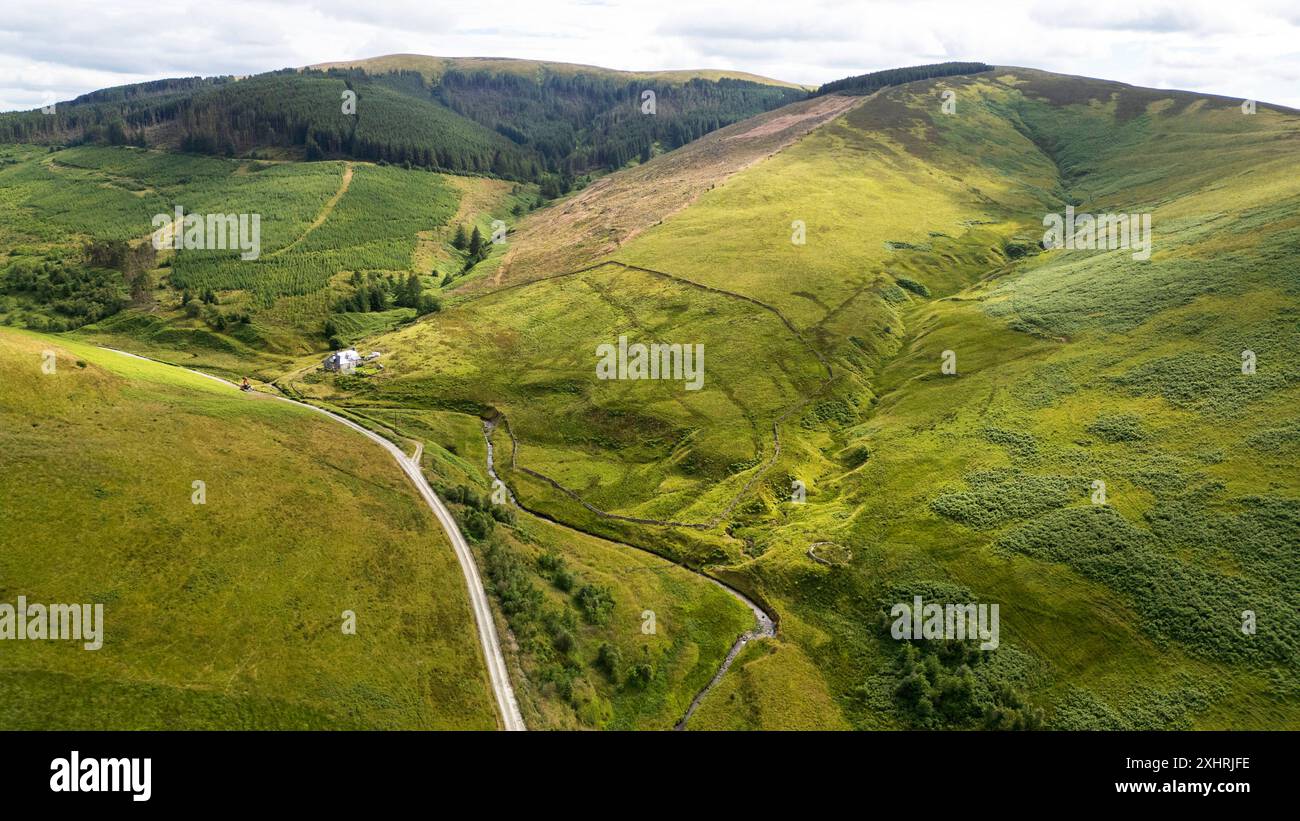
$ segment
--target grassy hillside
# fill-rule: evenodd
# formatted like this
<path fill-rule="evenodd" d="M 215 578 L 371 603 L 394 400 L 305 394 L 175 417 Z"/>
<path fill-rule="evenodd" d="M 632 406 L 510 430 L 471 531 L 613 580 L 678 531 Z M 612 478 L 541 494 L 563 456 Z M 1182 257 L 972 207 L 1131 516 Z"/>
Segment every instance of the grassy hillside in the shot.
<path fill-rule="evenodd" d="M 460 569 L 441 529 L 386 453 L 333 422 L 265 396 L 244 396 L 204 378 L 60 338 L 0 330 L 0 448 L 7 456 L 0 487 L 7 504 L 0 511 L 0 598 L 12 605 L 21 594 L 31 602 L 104 603 L 104 647 L 90 652 L 73 642 L 6 641 L 0 664 L 0 726 L 11 729 L 312 728 L 493 728 L 497 723 Z M 344 610 L 356 613 L 356 635 L 341 631 Z M 194 481 L 204 482 L 204 504 L 193 504 Z M 46 351 L 53 352 L 55 373 L 43 373 Z"/>
<path fill-rule="evenodd" d="M 514 283 L 577 270 L 618 249 L 625 242 L 681 210 L 737 172 L 767 158 L 858 103 L 857 99 L 830 95 L 816 100 L 798 102 L 714 132 L 694 143 L 648 162 L 603 178 L 568 199 L 521 222 L 502 257 L 499 269 L 488 269 L 490 283 L 471 278 L 462 290 Z"/>
<path fill-rule="evenodd" d="M 601 509 L 628 516 L 701 523 L 739 494 L 773 450 L 772 424 L 800 394 L 814 392 L 827 375 L 815 356 L 771 312 L 744 300 L 705 291 L 652 273 L 611 266 L 570 278 L 496 292 L 447 314 L 446 321 L 418 324 L 383 338 L 385 371 L 362 383 L 354 394 L 378 405 L 404 404 L 422 397 L 445 397 L 453 407 L 475 407 L 504 413 L 521 444 L 514 461 L 558 481 Z M 704 345 L 708 378 L 699 390 L 686 390 L 683 381 L 658 381 L 650 390 L 629 382 L 592 380 L 594 351 L 602 343 L 616 344 L 620 334 L 639 339 Z M 757 341 L 763 347 L 737 350 L 736 337 Z"/>
<path fill-rule="evenodd" d="M 738 533 L 770 539 L 768 552 L 751 566 L 769 591 L 798 590 L 790 609 L 836 638 L 815 656 L 849 717 L 864 727 L 925 721 L 889 695 L 901 665 L 870 631 L 879 604 L 931 583 L 955 584 L 975 601 L 1003 602 L 1004 648 L 975 670 L 986 705 L 1007 682 L 1045 711 L 1050 726 L 1295 726 L 1295 650 L 1284 595 L 1295 569 L 1283 545 L 1296 542 L 1299 475 L 1250 440 L 1282 446 L 1295 400 L 1295 337 L 1294 221 L 1297 118 L 1290 112 L 1241 113 L 1236 101 L 1193 98 L 1019 71 L 991 80 L 946 81 L 958 94 L 955 116 L 938 112 L 938 83 L 885 93 L 628 246 L 623 257 L 774 300 L 839 356 L 849 415 L 823 428 L 820 453 L 862 448 L 871 455 L 858 467 L 791 460 L 790 469 L 816 483 L 807 506 L 774 505 Z M 1071 203 L 1083 212 L 1151 212 L 1157 250 L 1148 264 L 1126 253 L 1036 252 L 1042 217 Z M 806 544 L 819 539 L 850 545 L 854 558 L 845 569 L 809 568 Z M 1242 350 L 1270 349 L 1271 373 L 1241 374 Z M 1270 613 L 1270 626 L 1249 637 L 1239 630 L 1245 609 Z M 791 246 L 785 226 L 802 215 L 809 223 L 808 245 Z M 945 379 L 938 368 L 945 349 L 957 354 L 958 376 Z M 1107 484 L 1107 506 L 1089 504 L 1096 479 Z M 743 256 L 747 264 L 738 276 L 718 263 Z M 799 184 L 809 178 L 837 180 L 833 187 Z"/>
<path fill-rule="evenodd" d="M 474 551 L 496 611 L 500 631 L 512 639 L 504 645 L 513 684 L 529 729 L 672 729 L 682 717 L 692 699 L 712 678 L 733 642 L 755 622 L 749 610 L 712 581 L 648 552 L 600 539 L 519 510 L 512 504 L 494 504 L 487 466 L 487 445 L 481 420 L 472 414 L 375 403 L 334 394 L 346 402 L 338 411 L 393 438 L 422 441 L 424 472 L 455 514 Z M 327 389 L 315 376 L 295 385 L 320 400 Z M 499 432 L 494 436 L 498 459 L 508 459 L 508 439 Z"/>
<path fill-rule="evenodd" d="M 394 368 L 360 385 L 317 384 L 313 389 L 373 402 L 487 413 L 504 409 L 519 443 L 510 482 L 524 504 L 585 528 L 720 571 L 772 602 L 782 622 L 778 639 L 754 643 L 699 712 L 701 727 L 827 726 L 1296 727 L 1294 616 L 1284 604 L 1297 568 L 1286 546 L 1300 541 L 1300 477 L 1289 459 L 1296 402 L 1296 207 L 1300 117 L 1266 106 L 1247 116 L 1237 102 L 1012 69 L 888 87 L 763 161 L 728 171 L 690 203 L 604 242 L 582 240 L 581 220 L 624 214 L 619 174 L 572 203 L 534 213 L 515 234 L 502 276 L 480 278 L 440 316 L 374 343 L 395 352 Z M 593 341 L 620 333 L 706 342 L 712 384 L 742 410 L 731 416 L 715 402 L 687 428 L 692 400 L 665 383 L 625 382 L 612 391 L 593 377 Z M 907 651 L 888 637 L 888 605 L 922 594 L 941 600 L 1001 603 L 1002 647 L 971 656 L 921 642 Z M 1150 261 L 1123 251 L 1043 250 L 1043 218 L 1070 205 L 1082 212 L 1150 213 L 1155 237 Z M 669 293 L 642 304 L 650 276 L 719 295 L 679 304 Z M 745 326 L 739 306 L 789 319 L 787 333 Z M 781 455 L 765 462 L 756 433 L 776 421 Z M 812 347 L 812 358 L 770 346 L 797 333 Z M 611 519 L 608 513 L 681 521 L 687 528 Z M 832 364 L 831 384 L 816 389 L 816 355 Z M 622 262 L 573 276 L 555 276 L 606 259 Z M 673 154 L 642 167 L 671 176 Z M 791 503 L 791 481 L 807 485 L 807 504 Z M 753 456 L 715 473 L 743 444 Z M 1269 366 L 1241 373 L 1244 350 Z M 1256 634 L 1241 632 L 1246 609 L 1259 619 Z M 940 372 L 945 350 L 956 355 L 956 374 Z M 715 317 L 716 327 L 696 324 L 694 309 Z M 955 92 L 955 112 L 942 110 L 945 89 Z M 1105 482 L 1105 504 L 1092 504 L 1097 481 Z M 710 150 L 727 155 L 721 131 Z M 801 220 L 807 241 L 791 242 Z"/>
<path fill-rule="evenodd" d="M 22 323 L 69 290 L 98 299 L 112 277 L 71 253 L 82 237 L 140 237 L 135 212 L 185 196 L 234 191 L 289 200 L 257 265 L 186 255 L 150 268 L 152 296 L 79 332 L 235 371 L 251 362 L 280 387 L 425 443 L 425 465 L 473 537 L 504 623 L 518 639 L 512 660 L 530 723 L 558 727 L 661 727 L 676 720 L 749 619 L 743 608 L 698 573 L 723 579 L 765 605 L 780 622 L 777 637 L 751 642 L 693 717 L 692 728 L 1271 728 L 1300 726 L 1300 646 L 1289 594 L 1300 582 L 1300 473 L 1295 465 L 1300 381 L 1299 181 L 1300 114 L 1263 104 L 1247 115 L 1238 101 L 1009 68 L 923 80 L 808 99 L 717 130 L 675 151 L 649 154 L 573 195 L 536 210 L 538 188 L 353 163 L 266 164 L 165 155 L 128 148 L 3 149 L 1 228 L 10 280 L 0 311 Z M 524 65 L 415 64 L 385 65 L 467 95 L 444 105 L 483 125 L 500 114 L 487 89 L 514 89 L 529 101 L 577 93 L 583 72 Z M 930 601 L 997 603 L 1002 611 L 999 649 L 890 638 L 888 609 L 919 595 Z M 703 345 L 704 383 L 597 379 L 597 345 L 631 341 Z M 1063 249 L 1044 242 L 1044 218 L 1066 211 L 1149 215 L 1152 251 Z M 442 309 L 348 310 L 393 276 L 414 272 Z M 325 375 L 311 354 L 327 333 L 384 354 L 356 375 Z M 482 421 L 489 420 L 497 470 L 527 512 L 489 503 Z M 455 241 L 458 226 L 489 237 L 498 218 L 510 234 L 477 256 Z M 220 304 L 186 317 L 175 295 L 180 288 L 215 289 Z M 657 611 L 668 631 L 650 640 L 638 631 L 642 609 Z M 251 318 L 219 330 L 207 318 L 247 307 Z M 72 197 L 84 189 L 97 205 L 93 232 Z M 562 129 L 553 156 L 572 157 Z M 543 127 L 511 141 L 537 145 Z"/>
<path fill-rule="evenodd" d="M 536 188 L 481 178 L 453 177 L 361 163 L 289 163 L 217 159 L 134 148 L 84 146 L 50 153 L 22 145 L 0 150 L 0 322 L 40 330 L 78 329 L 118 346 L 234 375 L 281 370 L 297 356 L 396 326 L 437 307 L 436 294 L 466 272 L 468 254 L 451 246 L 455 225 L 476 226 L 489 237 L 493 219 L 515 220 L 532 201 Z M 214 251 L 164 248 L 132 270 L 127 266 L 109 267 L 90 256 L 88 244 L 122 243 L 147 253 L 155 214 L 171 215 L 177 205 L 194 214 L 256 214 L 260 220 L 260 257 L 243 261 L 238 250 Z M 402 296 L 413 273 L 425 298 L 420 305 Z M 359 295 L 366 297 L 362 312 L 355 303 Z"/>

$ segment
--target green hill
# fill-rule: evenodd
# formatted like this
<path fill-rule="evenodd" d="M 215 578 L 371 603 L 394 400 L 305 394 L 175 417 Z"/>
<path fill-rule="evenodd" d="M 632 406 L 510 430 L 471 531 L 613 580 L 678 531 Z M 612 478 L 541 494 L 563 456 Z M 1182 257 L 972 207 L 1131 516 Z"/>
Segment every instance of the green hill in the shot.
<path fill-rule="evenodd" d="M 736 170 L 723 164 L 692 200 L 610 242 L 585 244 L 572 204 L 534 212 L 515 235 L 570 250 L 549 265 L 521 243 L 505 276 L 485 279 L 435 317 L 373 343 L 397 352 L 399 366 L 348 391 L 361 403 L 455 406 L 506 413 L 518 442 L 511 482 L 524 503 L 587 529 L 727 572 L 775 605 L 782 634 L 749 650 L 700 714 L 701 726 L 852 726 L 1269 727 L 1297 725 L 1295 615 L 1284 605 L 1297 568 L 1285 546 L 1300 541 L 1300 477 L 1289 460 L 1297 392 L 1296 176 L 1300 116 L 1265 104 L 1247 116 L 1236 100 L 1150 90 L 1020 68 L 885 87 L 761 162 Z M 905 654 L 881 623 L 891 604 L 919 594 L 1001 604 L 1002 648 L 957 659 L 926 642 Z M 666 382 L 603 383 L 592 377 L 594 344 L 622 334 L 704 345 L 709 376 L 698 395 Z M 1045 216 L 1078 212 L 1150 214 L 1153 252 L 1043 249 Z M 672 154 L 610 178 L 582 199 L 582 213 L 620 213 L 624 177 L 675 174 Z M 816 561 L 809 546 L 831 542 L 837 561 Z M 807 486 L 807 504 L 791 504 L 791 481 Z M 1245 350 L 1270 368 L 1242 374 Z M 1244 610 L 1259 618 L 1255 634 L 1242 633 Z M 956 374 L 942 373 L 945 350 L 955 355 Z M 818 356 L 831 363 L 830 380 L 818 379 Z M 805 244 L 791 242 L 795 221 L 804 222 Z M 944 90 L 955 92 L 955 112 L 943 111 Z M 564 276 L 607 259 L 619 263 Z M 658 529 L 631 520 L 678 522 Z"/>
<path fill-rule="evenodd" d="M 497 722 L 466 591 L 454 553 L 436 521 L 385 451 L 319 415 L 258 394 L 248 396 L 186 372 L 57 337 L 0 330 L 0 448 L 6 455 L 0 486 L 6 502 L 0 513 L 0 575 L 4 601 L 103 604 L 103 646 L 91 652 L 71 641 L 6 641 L 0 661 L 0 726 L 9 729 L 129 729 L 494 728 Z M 344 610 L 356 614 L 356 635 L 342 631 Z"/>
<path fill-rule="evenodd" d="M 747 621 L 737 604 L 691 570 L 721 578 L 766 606 L 780 623 L 777 637 L 751 642 L 692 718 L 691 728 L 1271 728 L 1300 726 L 1298 616 L 1287 603 L 1300 578 L 1292 546 L 1300 542 L 1299 402 L 1300 234 L 1300 113 L 1275 106 L 1008 67 L 921 67 L 846 79 L 817 97 L 737 78 L 673 76 L 657 97 L 664 120 L 634 118 L 644 78 L 539 62 L 395 57 L 253 79 L 270 84 L 367 84 L 359 99 L 418 100 L 464 139 L 462 156 L 526 163 L 518 181 L 430 172 L 342 158 L 323 125 L 316 163 L 185 155 L 137 146 L 0 147 L 0 322 L 57 330 L 233 374 L 255 371 L 289 392 L 426 444 L 425 468 L 471 527 L 499 609 L 521 643 L 512 658 L 530 724 L 559 727 L 666 727 Z M 174 207 L 266 213 L 262 258 L 184 250 L 138 259 L 150 216 Z M 1000 605 L 1000 647 L 891 638 L 889 610 L 914 600 Z M 703 347 L 704 381 L 598 379 L 598 349 L 627 341 Z M 1045 236 L 1048 223 L 1067 215 L 1124 215 L 1127 248 L 1089 248 Z M 319 370 L 319 351 L 344 342 L 383 352 L 379 364 L 342 377 Z M 106 105 L 150 105 L 169 94 L 229 95 L 247 81 L 107 94 Z M 490 504 L 482 419 L 490 420 L 497 469 L 527 513 Z M 637 639 L 638 600 L 656 595 L 680 631 Z M 309 147 L 286 137 L 283 158 Z M 276 113 L 272 96 L 247 110 Z"/>

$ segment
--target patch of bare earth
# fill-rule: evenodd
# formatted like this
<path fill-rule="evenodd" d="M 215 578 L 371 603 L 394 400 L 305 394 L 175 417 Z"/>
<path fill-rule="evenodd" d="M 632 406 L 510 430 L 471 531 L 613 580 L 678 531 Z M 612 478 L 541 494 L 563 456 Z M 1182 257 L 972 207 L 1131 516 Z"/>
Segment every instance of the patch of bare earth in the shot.
<path fill-rule="evenodd" d="M 679 149 L 654 158 L 650 162 L 606 176 L 571 197 L 528 216 L 510 237 L 510 246 L 495 276 L 464 285 L 461 293 L 489 289 L 584 267 L 606 256 L 643 231 L 693 203 L 698 197 L 738 172 L 777 153 L 812 130 L 860 104 L 864 98 L 832 95 L 794 103 L 715 131 Z"/>

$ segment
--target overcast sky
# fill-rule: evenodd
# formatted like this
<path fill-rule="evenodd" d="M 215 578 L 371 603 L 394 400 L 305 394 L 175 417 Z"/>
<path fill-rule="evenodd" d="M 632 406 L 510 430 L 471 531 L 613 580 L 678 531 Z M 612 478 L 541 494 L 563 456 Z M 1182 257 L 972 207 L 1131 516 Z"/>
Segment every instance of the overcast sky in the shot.
<path fill-rule="evenodd" d="M 975 60 L 1105 78 L 1145 86 L 1203 91 L 1300 107 L 1300 3 L 1295 0 L 1085 0 L 1075 3 L 1038 0 L 934 0 L 869 2 L 865 0 L 488 0 L 484 2 L 429 0 L 165 0 L 6 0 L 0 18 L 0 110 L 28 109 L 103 87 L 174 76 L 255 73 L 284 67 L 402 52 L 450 56 L 503 56 L 583 63 L 621 69 L 722 68 L 747 71 L 794 82 L 815 84 L 871 70 L 950 60 Z"/>

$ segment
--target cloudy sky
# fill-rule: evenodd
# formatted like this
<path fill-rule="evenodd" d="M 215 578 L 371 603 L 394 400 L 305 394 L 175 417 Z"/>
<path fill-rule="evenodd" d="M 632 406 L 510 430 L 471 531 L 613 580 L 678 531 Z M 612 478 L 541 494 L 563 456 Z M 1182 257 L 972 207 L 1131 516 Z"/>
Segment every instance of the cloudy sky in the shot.
<path fill-rule="evenodd" d="M 1145 86 L 1203 91 L 1300 107 L 1300 4 L 1293 0 L 1085 0 L 1079 3 L 1039 0 L 594 0 L 491 0 L 475 3 L 434 0 L 166 0 L 6 0 L 0 19 L 0 110 L 27 109 L 103 87 L 165 77 L 254 73 L 289 66 L 402 52 L 452 56 L 504 56 L 584 63 L 624 69 L 729 68 L 811 85 L 876 69 L 950 60 L 976 60 L 1112 79 Z"/>

